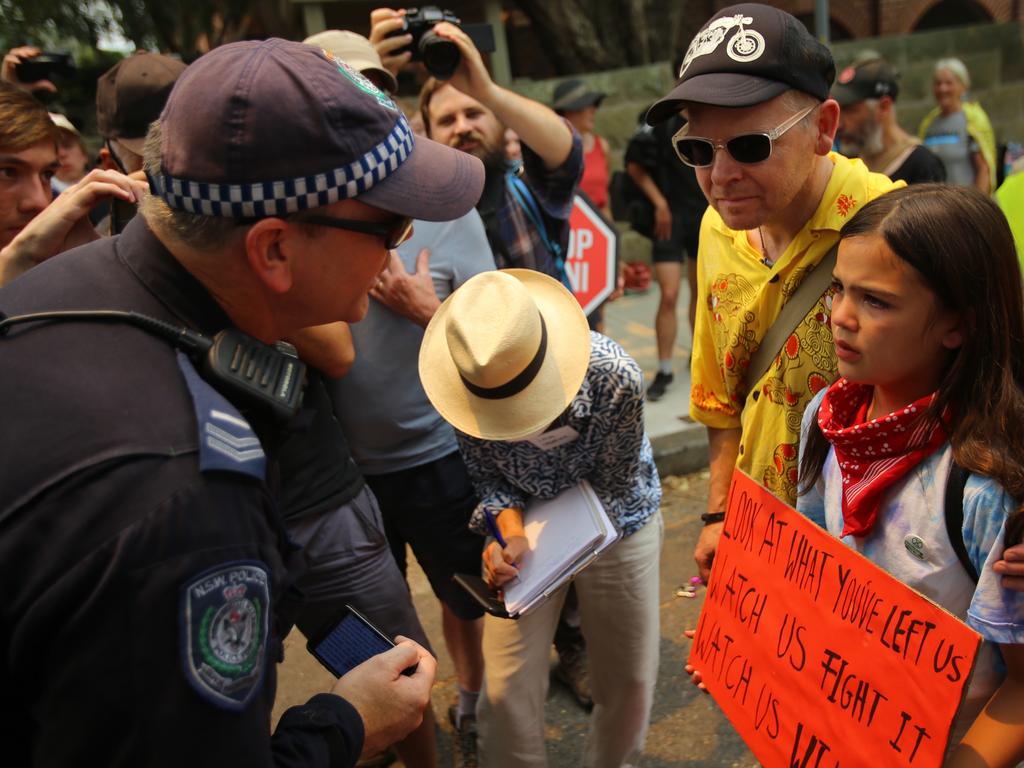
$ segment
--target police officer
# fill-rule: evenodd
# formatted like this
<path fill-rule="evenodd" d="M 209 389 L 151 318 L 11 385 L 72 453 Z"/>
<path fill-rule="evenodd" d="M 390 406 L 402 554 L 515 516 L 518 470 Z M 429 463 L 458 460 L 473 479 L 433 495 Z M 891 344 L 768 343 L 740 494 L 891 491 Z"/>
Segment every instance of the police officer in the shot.
<path fill-rule="evenodd" d="M 55 766 L 86 762 L 105 765 L 348 765 L 407 734 L 421 719 L 435 671 L 434 660 L 411 640 L 355 668 L 326 693 L 284 713 L 273 736 L 269 729 L 275 686 L 275 663 L 281 660 L 295 556 L 281 531 L 275 504 L 276 423 L 270 407 L 237 394 L 181 345 L 127 322 L 78 317 L 12 325 L 0 341 L 0 398 L 7 409 L 0 449 L 0 683 L 0 735 L 6 765 Z M 180 78 L 147 143 L 146 164 L 152 191 L 123 235 L 56 256 L 0 290 L 0 310 L 9 317 L 48 311 L 117 310 L 137 312 L 210 338 L 234 325 L 265 345 L 308 326 L 359 319 L 366 312 L 367 292 L 393 246 L 407 234 L 409 217 L 445 221 L 471 209 L 482 187 L 482 167 L 473 157 L 415 137 L 394 103 L 353 70 L 316 48 L 279 40 L 225 45 L 201 58 Z"/>

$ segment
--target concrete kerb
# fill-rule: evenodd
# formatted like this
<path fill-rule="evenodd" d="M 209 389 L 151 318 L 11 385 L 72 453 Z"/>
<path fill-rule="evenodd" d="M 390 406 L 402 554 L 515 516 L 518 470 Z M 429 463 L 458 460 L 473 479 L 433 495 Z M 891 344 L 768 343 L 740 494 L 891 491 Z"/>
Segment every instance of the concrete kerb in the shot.
<path fill-rule="evenodd" d="M 702 425 L 692 423 L 683 425 L 675 431 L 651 439 L 655 463 L 662 478 L 672 475 L 680 475 L 692 473 L 708 467 L 709 463 L 709 453 L 706 430 Z"/>

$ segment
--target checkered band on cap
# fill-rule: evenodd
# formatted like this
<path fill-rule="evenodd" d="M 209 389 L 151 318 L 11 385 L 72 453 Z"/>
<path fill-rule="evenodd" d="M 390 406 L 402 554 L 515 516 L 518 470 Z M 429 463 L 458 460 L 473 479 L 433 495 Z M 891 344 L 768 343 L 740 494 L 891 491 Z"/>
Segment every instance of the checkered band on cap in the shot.
<path fill-rule="evenodd" d="M 165 200 L 170 207 L 200 215 L 240 219 L 279 216 L 327 205 L 362 194 L 396 170 L 412 154 L 415 135 L 404 116 L 400 116 L 386 138 L 356 161 L 328 172 L 282 180 L 241 184 L 207 183 L 178 178 L 165 173 L 149 179 L 153 193 Z"/>

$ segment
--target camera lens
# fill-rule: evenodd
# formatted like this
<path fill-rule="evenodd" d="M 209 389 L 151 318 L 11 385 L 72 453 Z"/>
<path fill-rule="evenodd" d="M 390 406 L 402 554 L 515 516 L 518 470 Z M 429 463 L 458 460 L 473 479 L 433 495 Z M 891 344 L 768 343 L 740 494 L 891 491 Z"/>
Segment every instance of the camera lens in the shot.
<path fill-rule="evenodd" d="M 29 83 L 49 78 L 53 70 L 53 64 L 48 61 L 37 61 L 30 59 L 18 64 L 15 69 L 15 74 L 19 81 L 25 83 Z"/>
<path fill-rule="evenodd" d="M 455 43 L 440 37 L 432 30 L 428 30 L 421 38 L 419 44 L 419 51 L 427 69 L 437 80 L 447 80 L 453 75 L 460 62 L 460 53 Z"/>

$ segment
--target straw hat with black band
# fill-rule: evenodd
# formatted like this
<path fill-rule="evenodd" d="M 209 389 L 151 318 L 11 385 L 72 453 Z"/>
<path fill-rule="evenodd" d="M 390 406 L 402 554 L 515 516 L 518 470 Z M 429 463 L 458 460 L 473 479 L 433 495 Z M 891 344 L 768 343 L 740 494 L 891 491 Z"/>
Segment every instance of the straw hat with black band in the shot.
<path fill-rule="evenodd" d="M 484 440 L 519 440 L 544 430 L 568 407 L 582 385 L 590 359 L 590 331 L 581 307 L 573 295 L 557 281 L 534 270 L 510 269 L 480 273 L 465 283 L 440 306 L 425 331 L 419 358 L 419 373 L 426 394 L 439 413 L 458 430 Z"/>

